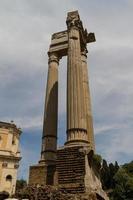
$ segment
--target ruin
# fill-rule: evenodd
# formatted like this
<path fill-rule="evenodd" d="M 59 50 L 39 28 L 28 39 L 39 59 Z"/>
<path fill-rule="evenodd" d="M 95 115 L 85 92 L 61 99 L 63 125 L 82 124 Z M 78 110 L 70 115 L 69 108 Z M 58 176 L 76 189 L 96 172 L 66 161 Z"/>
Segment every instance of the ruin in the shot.
<path fill-rule="evenodd" d="M 78 11 L 68 12 L 66 22 L 67 26 L 67 30 L 55 33 L 52 35 L 51 44 L 48 53 L 49 58 L 48 63 L 48 72 L 46 92 L 45 105 L 43 129 L 42 142 L 41 158 L 38 164 L 30 167 L 29 181 L 29 185 L 35 184 L 42 185 L 58 185 L 63 189 L 70 193 L 95 193 L 98 199 L 108 199 L 105 192 L 102 189 L 101 183 L 97 171 L 94 169 L 92 160 L 95 149 L 92 114 L 88 77 L 87 60 L 87 43 L 95 42 L 95 37 L 94 33 L 89 33 L 84 28 L 81 20 Z M 59 61 L 63 56 L 67 56 L 67 128 L 66 132 L 67 136 L 67 140 L 62 148 L 57 149 L 57 140 L 58 132 L 57 134 L 58 114 L 58 71 Z"/>

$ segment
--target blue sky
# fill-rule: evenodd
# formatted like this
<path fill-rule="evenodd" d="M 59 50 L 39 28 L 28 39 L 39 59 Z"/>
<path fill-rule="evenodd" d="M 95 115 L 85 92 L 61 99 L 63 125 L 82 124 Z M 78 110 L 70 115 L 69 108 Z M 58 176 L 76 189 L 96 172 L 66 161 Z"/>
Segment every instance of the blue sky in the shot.
<path fill-rule="evenodd" d="M 78 10 L 85 27 L 91 32 L 95 32 L 97 42 L 89 45 L 88 61 L 90 85 L 94 123 L 94 127 L 96 146 L 96 151 L 110 162 L 117 160 L 120 164 L 133 160 L 133 150 L 132 146 L 133 136 L 132 132 L 133 128 L 133 108 L 132 104 L 133 94 L 133 69 L 132 65 L 133 61 L 133 28 L 132 24 L 133 18 L 133 0 L 99 0 L 88 1 L 74 0 L 19 0 L 0 0 L 0 94 L 0 120 L 10 122 L 12 119 L 17 125 L 21 127 L 23 131 L 20 142 L 22 157 L 21 166 L 18 174 L 19 178 L 27 178 L 29 165 L 37 163 L 40 157 L 40 150 L 42 130 L 45 91 L 47 74 L 47 53 L 50 43 L 52 33 L 64 30 L 66 29 L 66 16 L 68 11 Z M 60 63 L 59 72 L 59 123 L 58 127 L 59 141 L 59 145 L 62 145 L 65 140 L 66 98 L 66 58 L 63 58 Z"/>

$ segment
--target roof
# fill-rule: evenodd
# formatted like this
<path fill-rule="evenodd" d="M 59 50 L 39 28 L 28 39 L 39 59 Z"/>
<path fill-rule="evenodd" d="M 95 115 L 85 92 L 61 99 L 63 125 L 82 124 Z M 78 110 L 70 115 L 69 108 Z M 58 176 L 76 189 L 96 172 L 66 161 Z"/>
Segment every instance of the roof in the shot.
<path fill-rule="evenodd" d="M 18 128 L 11 120 L 10 124 L 9 122 L 6 122 L 0 121 L 0 128 L 7 128 L 5 129 L 12 128 L 16 130 L 14 131 L 17 131 L 20 135 L 22 131 L 21 132 L 21 128 Z"/>

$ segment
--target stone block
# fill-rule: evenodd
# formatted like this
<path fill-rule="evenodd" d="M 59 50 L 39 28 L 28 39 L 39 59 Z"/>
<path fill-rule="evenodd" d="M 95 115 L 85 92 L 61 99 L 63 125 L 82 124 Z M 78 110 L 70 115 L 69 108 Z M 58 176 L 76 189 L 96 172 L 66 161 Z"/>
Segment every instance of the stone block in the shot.
<path fill-rule="evenodd" d="M 36 184 L 38 185 L 42 185 L 46 184 L 47 167 L 46 165 L 41 165 L 40 164 L 36 165 L 30 166 L 29 175 L 29 185 L 36 185 Z"/>
<path fill-rule="evenodd" d="M 57 183 L 57 174 L 55 165 L 49 165 L 41 164 L 37 164 L 39 165 L 30 166 L 29 175 L 29 185 L 56 185 Z"/>

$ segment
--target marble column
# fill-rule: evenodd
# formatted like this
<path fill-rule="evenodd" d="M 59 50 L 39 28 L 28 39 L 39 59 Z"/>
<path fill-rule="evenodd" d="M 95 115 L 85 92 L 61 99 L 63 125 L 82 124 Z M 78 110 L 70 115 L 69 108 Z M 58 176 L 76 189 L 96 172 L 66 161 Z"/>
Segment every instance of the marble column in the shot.
<path fill-rule="evenodd" d="M 66 145 L 77 145 L 84 143 L 88 143 L 87 128 L 85 114 L 84 98 L 83 94 L 82 73 L 81 55 L 80 38 L 79 29 L 77 25 L 77 23 L 68 21 L 68 50 L 67 71 L 67 140 Z"/>
<path fill-rule="evenodd" d="M 87 49 L 85 49 L 81 54 L 82 65 L 82 69 L 83 83 L 84 100 L 85 110 L 86 119 L 87 123 L 87 132 L 88 140 L 90 148 L 90 149 L 95 150 L 94 139 L 93 125 L 93 121 L 91 107 L 91 100 L 90 96 L 89 81 L 88 75 L 87 62 Z"/>
<path fill-rule="evenodd" d="M 50 163 L 56 160 L 57 141 L 57 133 L 58 115 L 58 71 L 59 59 L 57 54 L 55 53 L 49 53 L 49 60 L 48 62 L 49 66 L 48 71 L 47 84 L 45 102 L 44 120 L 43 127 L 42 145 L 41 160 L 40 162 L 43 162 Z"/>

